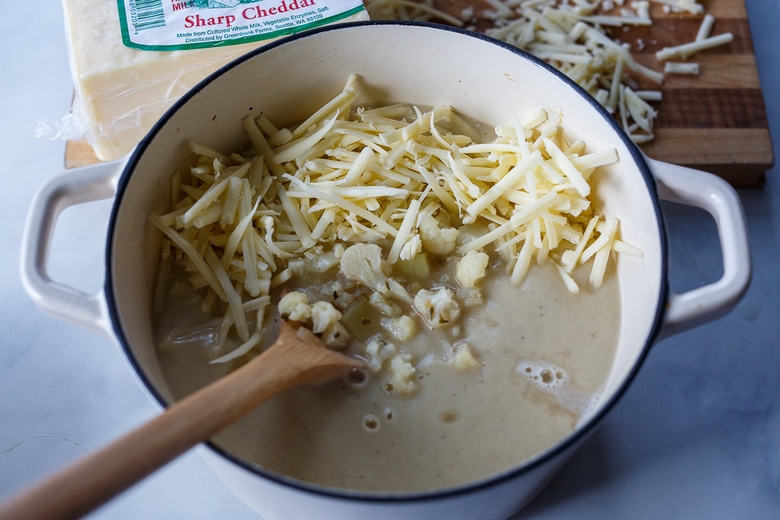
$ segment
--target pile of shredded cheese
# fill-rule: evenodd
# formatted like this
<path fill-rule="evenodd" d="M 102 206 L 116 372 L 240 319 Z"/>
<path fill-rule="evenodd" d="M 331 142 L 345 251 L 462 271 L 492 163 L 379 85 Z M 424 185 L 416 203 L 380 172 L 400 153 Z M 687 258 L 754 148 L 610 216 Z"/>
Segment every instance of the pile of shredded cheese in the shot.
<path fill-rule="evenodd" d="M 729 33 L 710 36 L 715 19 L 711 14 L 704 15 L 699 31 L 694 41 L 662 49 L 656 53 L 656 58 L 664 64 L 662 73 L 639 63 L 632 57 L 630 44 L 611 37 L 607 30 L 652 25 L 650 10 L 651 3 L 663 4 L 664 11 L 703 15 L 705 7 L 696 0 L 486 0 L 478 3 L 488 6 L 479 13 L 473 5 L 456 17 L 436 7 L 432 0 L 366 0 L 366 7 L 372 19 L 432 20 L 476 30 L 475 21 L 489 22 L 489 27 L 482 29 L 486 34 L 525 50 L 546 61 L 571 78 L 592 95 L 615 117 L 633 140 L 638 143 L 650 142 L 654 137 L 654 124 L 658 111 L 649 103 L 662 101 L 661 91 L 655 88 L 639 90 L 638 83 L 661 85 L 665 74 L 699 74 L 699 63 L 669 61 L 675 59 L 687 60 L 698 52 L 731 42 L 734 37 Z"/>
<path fill-rule="evenodd" d="M 302 264 L 322 265 L 323 272 L 337 264 L 341 255 L 353 244 L 381 244 L 383 260 L 392 265 L 401 260 L 410 260 L 422 253 L 463 256 L 466 271 L 474 267 L 483 271 L 488 263 L 473 252 L 490 255 L 496 266 L 503 266 L 514 285 L 521 283 L 534 263 L 553 262 L 570 291 L 580 290 L 571 273 L 590 262 L 590 282 L 595 288 L 601 285 L 612 251 L 642 254 L 619 239 L 619 221 L 597 215 L 591 203 L 591 176 L 598 167 L 618 161 L 616 149 L 590 151 L 582 141 L 569 142 L 556 116 L 541 109 L 521 115 L 507 126 L 496 126 L 488 142 L 450 106 L 437 106 L 425 111 L 405 103 L 371 108 L 354 106 L 361 85 L 358 76 L 349 77 L 342 91 L 297 127 L 279 128 L 264 117 L 247 116 L 242 121 L 252 147 L 240 153 L 223 153 L 198 142 L 189 144 L 197 159 L 188 172 L 173 174 L 171 212 L 150 215 L 150 221 L 164 233 L 159 291 L 163 291 L 173 263 L 186 271 L 193 288 L 206 290 L 205 307 L 226 309 L 220 330 L 222 341 L 233 330 L 242 343 L 228 360 L 247 352 L 259 343 L 264 314 L 271 308 L 271 291 L 297 276 L 306 277 Z M 462 277 L 466 286 L 475 284 L 466 272 Z"/>

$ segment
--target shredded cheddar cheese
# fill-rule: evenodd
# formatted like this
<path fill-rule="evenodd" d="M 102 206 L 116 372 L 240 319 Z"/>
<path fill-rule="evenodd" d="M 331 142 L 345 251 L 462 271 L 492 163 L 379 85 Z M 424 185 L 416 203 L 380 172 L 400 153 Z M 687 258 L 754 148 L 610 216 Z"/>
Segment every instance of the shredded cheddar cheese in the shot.
<path fill-rule="evenodd" d="M 695 62 L 666 62 L 665 64 L 664 71 L 669 74 L 676 74 L 699 75 L 699 64 Z"/>
<path fill-rule="evenodd" d="M 679 58 L 686 59 L 701 51 L 724 45 L 733 41 L 733 33 L 723 33 L 718 35 L 696 40 L 671 47 L 666 47 L 656 52 L 656 58 L 662 61 L 674 58 Z"/>
<path fill-rule="evenodd" d="M 484 0 L 484 8 L 472 7 L 463 11 L 459 19 L 437 8 L 431 0 L 366 0 L 366 7 L 372 19 L 396 19 L 435 20 L 480 31 L 526 51 L 546 61 L 571 78 L 601 103 L 618 121 L 634 141 L 640 144 L 654 140 L 654 125 L 658 111 L 649 103 L 661 101 L 660 90 L 646 91 L 642 96 L 636 90 L 637 79 L 661 86 L 666 74 L 698 74 L 699 64 L 659 63 L 656 68 L 646 66 L 633 59 L 631 45 L 620 40 L 619 28 L 653 25 L 650 9 L 652 3 L 661 4 L 665 12 L 682 13 L 703 17 L 695 40 L 659 50 L 655 55 L 659 62 L 677 59 L 686 59 L 703 50 L 726 44 L 734 38 L 730 33 L 710 36 L 716 17 L 704 13 L 705 7 L 698 0 L 598 0 Z M 641 51 L 645 43 L 638 39 L 637 45 Z M 483 27 L 485 21 L 491 22 L 488 27 Z"/>
<path fill-rule="evenodd" d="M 500 260 L 513 284 L 520 284 L 534 263 L 553 262 L 572 293 L 580 290 L 571 275 L 577 267 L 590 263 L 590 284 L 599 288 L 613 250 L 640 254 L 619 239 L 619 221 L 597 215 L 591 203 L 591 175 L 599 168 L 619 161 L 616 149 L 590 151 L 582 141 L 569 142 L 559 119 L 543 110 L 517 115 L 515 125 L 494 127 L 495 137 L 486 140 L 450 106 L 437 106 L 427 110 L 404 104 L 369 108 L 355 105 L 361 80 L 353 74 L 338 95 L 298 126 L 280 129 L 262 117 L 247 116 L 241 121 L 252 146 L 243 152 L 226 154 L 199 143 L 189 144 L 197 159 L 188 174 L 173 175 L 173 206 L 168 214 L 152 214 L 149 220 L 164 233 L 162 262 L 180 261 L 194 287 L 208 290 L 207 301 L 223 300 L 226 310 L 220 329 L 224 335 L 232 329 L 242 342 L 237 352 L 220 358 L 228 361 L 256 346 L 271 291 L 297 276 L 304 276 L 304 259 L 315 259 L 323 271 L 337 264 L 347 279 L 356 280 L 383 297 L 414 304 L 419 314 L 430 313 L 429 326 L 443 326 L 458 318 L 458 305 L 452 291 L 429 288 L 412 295 L 389 275 L 388 265 L 413 261 L 419 254 L 462 256 L 458 277 L 465 288 L 476 290 L 477 281 L 485 275 L 489 255 Z M 289 294 L 279 312 L 331 320 L 319 328 L 327 329 L 336 313 L 310 309 L 300 295 Z"/>

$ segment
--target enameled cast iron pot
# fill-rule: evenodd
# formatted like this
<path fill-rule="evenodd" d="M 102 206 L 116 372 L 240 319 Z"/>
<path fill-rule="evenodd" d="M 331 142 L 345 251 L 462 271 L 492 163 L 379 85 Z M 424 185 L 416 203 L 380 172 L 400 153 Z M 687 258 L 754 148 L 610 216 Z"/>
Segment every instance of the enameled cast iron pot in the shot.
<path fill-rule="evenodd" d="M 598 407 L 573 433 L 544 452 L 501 474 L 451 489 L 388 495 L 326 489 L 269 473 L 209 443 L 199 449 L 209 464 L 235 494 L 266 518 L 303 519 L 394 518 L 503 519 L 522 507 L 541 489 L 596 426 L 625 390 L 652 344 L 659 338 L 716 318 L 730 311 L 745 291 L 750 277 L 750 260 L 742 209 L 733 188 L 712 175 L 650 160 L 644 156 L 597 103 L 558 71 L 515 48 L 474 33 L 426 24 L 395 22 L 369 22 L 332 26 L 274 42 L 227 65 L 183 97 L 125 160 L 88 167 L 55 178 L 40 190 L 31 209 L 24 241 L 22 276 L 27 292 L 40 307 L 55 316 L 115 337 L 145 389 L 161 407 L 170 403 L 154 352 L 151 312 L 151 294 L 160 238 L 146 221 L 150 211 L 164 209 L 169 198 L 170 174 L 187 162 L 189 139 L 230 151 L 243 141 L 242 116 L 264 114 L 280 125 L 301 120 L 340 90 L 350 72 L 360 74 L 370 87 L 371 103 L 406 101 L 423 106 L 449 104 L 466 116 L 490 124 L 510 124 L 513 117 L 541 107 L 562 113 L 565 127 L 572 139 L 581 138 L 592 149 L 617 148 L 620 162 L 603 170 L 594 192 L 604 214 L 620 218 L 622 239 L 642 249 L 642 258 L 622 254 L 617 266 L 621 296 L 622 322 L 616 359 Z M 85 294 L 49 279 L 45 266 L 58 213 L 68 206 L 108 197 L 115 197 L 107 238 L 105 284 L 99 294 Z M 718 281 L 683 294 L 674 294 L 668 287 L 667 241 L 658 197 L 706 209 L 716 221 L 723 255 L 723 275 Z"/>

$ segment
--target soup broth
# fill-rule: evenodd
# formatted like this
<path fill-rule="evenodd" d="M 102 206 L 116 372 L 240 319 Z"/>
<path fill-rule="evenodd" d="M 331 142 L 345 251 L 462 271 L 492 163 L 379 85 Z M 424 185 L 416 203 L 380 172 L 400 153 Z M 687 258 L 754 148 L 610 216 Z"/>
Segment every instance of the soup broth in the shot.
<path fill-rule="evenodd" d="M 552 265 L 537 266 L 519 288 L 513 288 L 501 271 L 484 280 L 484 305 L 465 311 L 460 326 L 478 366 L 462 368 L 453 367 L 452 336 L 450 331 L 425 330 L 405 347 L 415 362 L 417 390 L 413 395 L 400 395 L 387 388 L 387 375 L 367 372 L 365 381 L 347 379 L 320 386 L 298 388 L 282 393 L 216 437 L 215 442 L 230 452 L 267 469 L 302 480 L 328 486 L 371 491 L 415 491 L 452 486 L 500 472 L 548 448 L 568 435 L 595 403 L 612 366 L 619 328 L 619 298 L 616 277 L 610 275 L 598 291 L 584 290 L 575 296 L 566 289 Z M 169 336 L 160 338 L 160 364 L 172 394 L 178 398 L 230 371 L 236 364 L 208 364 L 216 355 L 213 344 L 214 329 L 202 328 L 199 334 L 173 340 Z M 189 297 L 169 295 L 161 330 L 175 330 L 174 324 L 205 322 L 196 297 Z M 274 325 L 269 322 L 269 341 L 273 337 Z"/>

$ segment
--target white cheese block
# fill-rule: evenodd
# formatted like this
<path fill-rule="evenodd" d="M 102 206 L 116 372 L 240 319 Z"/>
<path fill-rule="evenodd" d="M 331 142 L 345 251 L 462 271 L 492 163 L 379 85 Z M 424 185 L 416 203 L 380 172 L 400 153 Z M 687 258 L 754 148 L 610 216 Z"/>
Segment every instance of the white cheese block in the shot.
<path fill-rule="evenodd" d="M 271 39 L 236 45 L 196 49 L 165 51 L 140 50 L 124 46 L 117 3 L 113 0 L 63 0 L 66 28 L 69 41 L 71 69 L 75 85 L 73 116 L 82 139 L 92 145 L 96 156 L 102 160 L 113 160 L 128 154 L 170 106 L 188 90 L 215 70 L 252 49 L 268 43 Z M 369 18 L 364 10 L 341 21 Z M 327 0 L 319 0 L 320 4 L 327 5 Z"/>

